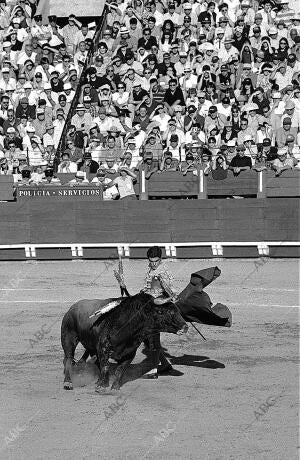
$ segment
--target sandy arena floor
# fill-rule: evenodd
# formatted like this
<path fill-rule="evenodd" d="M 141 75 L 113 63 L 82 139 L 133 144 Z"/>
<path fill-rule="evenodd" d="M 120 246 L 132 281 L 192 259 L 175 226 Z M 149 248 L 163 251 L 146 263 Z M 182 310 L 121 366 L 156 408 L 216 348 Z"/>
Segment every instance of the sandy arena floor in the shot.
<path fill-rule="evenodd" d="M 162 342 L 172 356 L 174 367 L 182 372 L 181 376 L 162 376 L 157 380 L 134 379 L 135 372 L 144 357 L 139 351 L 119 395 L 100 396 L 94 392 L 95 366 L 89 362 L 85 368 L 75 368 L 74 391 L 63 391 L 63 355 L 60 343 L 60 326 L 62 317 L 72 303 L 82 298 L 103 298 L 119 294 L 112 272 L 117 262 L 90 261 L 78 262 L 24 262 L 0 263 L 0 298 L 1 384 L 0 459 L 20 460 L 87 459 L 137 460 L 141 459 L 246 460 L 296 460 L 298 443 L 298 308 L 299 266 L 297 260 L 266 260 L 255 264 L 253 260 L 183 261 L 169 262 L 178 286 L 182 288 L 188 283 L 190 272 L 217 264 L 222 270 L 222 276 L 206 289 L 215 304 L 219 301 L 227 304 L 233 313 L 233 325 L 231 329 L 199 326 L 207 339 L 206 343 L 191 327 L 185 338 L 163 333 Z M 124 261 L 124 267 L 130 293 L 141 289 L 146 261 Z"/>

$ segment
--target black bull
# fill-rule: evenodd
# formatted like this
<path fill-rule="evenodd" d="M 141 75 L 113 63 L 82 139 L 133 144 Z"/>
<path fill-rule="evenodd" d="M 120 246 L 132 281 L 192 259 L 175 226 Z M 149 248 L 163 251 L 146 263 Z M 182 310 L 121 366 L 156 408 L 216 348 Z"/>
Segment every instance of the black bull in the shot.
<path fill-rule="evenodd" d="M 170 302 L 161 306 L 154 304 L 152 296 L 142 293 L 123 299 L 120 305 L 96 319 L 88 317 L 108 302 L 108 300 L 82 300 L 73 305 L 65 315 L 62 322 L 61 333 L 61 340 L 64 351 L 64 370 L 65 374 L 64 389 L 72 389 L 71 370 L 76 347 L 79 342 L 85 347 L 86 353 L 97 356 L 97 364 L 99 368 L 99 378 L 96 385 L 96 390 L 101 392 L 101 388 L 108 386 L 108 365 L 110 357 L 118 362 L 113 383 L 111 389 L 120 389 L 123 374 L 135 356 L 137 349 L 144 339 L 155 335 L 160 332 L 174 333 L 187 331 L 188 327 L 181 315 L 178 307 Z"/>
<path fill-rule="evenodd" d="M 186 325 L 184 321 L 197 322 L 210 325 L 230 327 L 232 322 L 231 311 L 224 305 L 218 304 L 213 307 L 209 297 L 202 289 L 217 278 L 221 272 L 216 266 L 193 273 L 189 284 L 180 294 L 176 305 L 168 303 L 160 307 L 154 304 L 152 297 L 142 293 L 124 300 L 119 306 L 95 320 L 88 317 L 113 299 L 99 300 L 88 300 L 80 301 L 72 306 L 63 319 L 61 331 L 61 340 L 65 355 L 64 362 L 65 374 L 64 387 L 72 390 L 71 371 L 76 346 L 80 341 L 86 349 L 84 357 L 96 355 L 100 373 L 100 377 L 98 381 L 100 387 L 108 384 L 108 361 L 109 357 L 115 358 L 118 363 L 115 380 L 112 387 L 119 388 L 121 383 L 122 376 L 135 355 L 140 343 L 149 337 L 153 337 L 155 343 L 155 335 L 158 331 L 175 333 Z M 162 351 L 156 350 L 161 354 L 156 356 L 156 362 L 160 358 L 164 359 Z"/>

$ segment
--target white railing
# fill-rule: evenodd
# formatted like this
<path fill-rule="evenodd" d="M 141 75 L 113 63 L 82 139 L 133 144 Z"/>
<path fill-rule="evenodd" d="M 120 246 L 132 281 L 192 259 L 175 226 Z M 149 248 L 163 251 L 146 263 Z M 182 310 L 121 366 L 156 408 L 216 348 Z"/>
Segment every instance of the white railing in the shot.
<path fill-rule="evenodd" d="M 36 258 L 37 254 L 37 249 L 42 249 L 69 248 L 73 258 L 84 257 L 84 248 L 116 248 L 116 258 L 120 255 L 126 257 L 130 257 L 130 248 L 145 248 L 158 245 L 160 247 L 165 248 L 166 256 L 169 257 L 177 257 L 177 248 L 192 247 L 210 247 L 211 249 L 212 256 L 223 256 L 223 247 L 257 247 L 257 257 L 261 256 L 264 257 L 269 256 L 269 249 L 271 246 L 280 247 L 296 247 L 300 246 L 300 242 L 294 241 L 277 241 L 251 242 L 245 241 L 239 242 L 235 241 L 231 242 L 225 241 L 227 242 L 187 242 L 165 243 L 80 243 L 57 243 L 45 244 L 41 243 L 0 245 L 0 255 L 2 250 L 24 249 L 26 259 Z"/>

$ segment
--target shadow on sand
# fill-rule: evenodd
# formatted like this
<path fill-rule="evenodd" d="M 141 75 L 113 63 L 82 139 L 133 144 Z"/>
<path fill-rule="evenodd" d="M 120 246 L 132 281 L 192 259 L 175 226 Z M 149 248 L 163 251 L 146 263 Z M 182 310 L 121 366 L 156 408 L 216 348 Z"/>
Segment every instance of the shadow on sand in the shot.
<path fill-rule="evenodd" d="M 193 367 L 210 368 L 214 369 L 221 368 L 225 368 L 225 365 L 223 363 L 213 360 L 206 356 L 194 355 L 185 354 L 179 357 L 175 357 L 169 354 L 170 353 L 165 353 L 166 357 L 170 360 L 171 364 L 176 366 L 177 365 L 189 366 Z"/>
<path fill-rule="evenodd" d="M 224 364 L 217 361 L 213 360 L 206 356 L 185 354 L 178 357 L 173 356 L 165 352 L 165 355 L 175 369 L 160 375 L 160 368 L 158 368 L 159 374 L 159 378 L 166 376 L 178 377 L 185 374 L 176 368 L 177 365 L 183 366 L 216 369 L 221 368 L 225 368 Z M 87 363 L 76 366 L 73 367 L 73 380 L 74 386 L 81 387 L 96 381 L 98 377 L 98 370 L 93 360 L 89 360 Z M 134 364 L 131 364 L 124 375 L 122 385 L 128 382 L 136 380 L 140 378 L 152 368 L 151 353 L 144 358 L 142 362 Z M 109 367 L 110 377 L 112 377 L 117 366 L 115 363 L 110 363 Z"/>

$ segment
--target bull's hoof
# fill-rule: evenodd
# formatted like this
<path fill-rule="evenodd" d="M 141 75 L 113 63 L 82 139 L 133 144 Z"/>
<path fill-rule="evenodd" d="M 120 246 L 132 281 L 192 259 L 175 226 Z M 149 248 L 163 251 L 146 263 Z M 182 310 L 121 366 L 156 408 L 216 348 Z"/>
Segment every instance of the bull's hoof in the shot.
<path fill-rule="evenodd" d="M 150 380 L 153 379 L 158 379 L 158 373 L 156 372 L 157 373 L 145 374 L 141 377 L 144 379 Z"/>
<path fill-rule="evenodd" d="M 119 384 L 117 384 L 113 383 L 111 387 L 111 390 L 114 390 L 119 391 L 121 387 Z"/>
<path fill-rule="evenodd" d="M 64 389 L 67 390 L 73 390 L 73 384 L 70 382 L 64 382 Z"/>
<path fill-rule="evenodd" d="M 95 388 L 95 392 L 100 395 L 106 395 L 104 396 L 111 395 L 115 395 L 115 393 L 114 389 L 107 388 L 107 387 L 100 386 L 96 386 Z"/>

